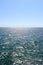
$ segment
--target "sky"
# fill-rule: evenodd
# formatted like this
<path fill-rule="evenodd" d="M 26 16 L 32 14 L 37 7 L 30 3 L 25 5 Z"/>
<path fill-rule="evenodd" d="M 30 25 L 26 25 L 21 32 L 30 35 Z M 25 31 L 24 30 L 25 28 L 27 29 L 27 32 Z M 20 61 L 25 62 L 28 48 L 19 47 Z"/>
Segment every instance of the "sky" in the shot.
<path fill-rule="evenodd" d="M 43 27 L 43 0 L 0 0 L 0 27 Z"/>

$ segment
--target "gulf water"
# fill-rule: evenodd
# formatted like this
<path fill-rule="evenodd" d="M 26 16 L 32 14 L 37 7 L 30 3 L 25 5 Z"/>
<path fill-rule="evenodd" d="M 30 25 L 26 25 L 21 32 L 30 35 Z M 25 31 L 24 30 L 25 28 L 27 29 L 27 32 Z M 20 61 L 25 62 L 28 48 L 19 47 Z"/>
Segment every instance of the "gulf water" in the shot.
<path fill-rule="evenodd" d="M 43 65 L 43 28 L 6 28 L 2 27 L 4 28 L 0 28 L 0 65 Z"/>

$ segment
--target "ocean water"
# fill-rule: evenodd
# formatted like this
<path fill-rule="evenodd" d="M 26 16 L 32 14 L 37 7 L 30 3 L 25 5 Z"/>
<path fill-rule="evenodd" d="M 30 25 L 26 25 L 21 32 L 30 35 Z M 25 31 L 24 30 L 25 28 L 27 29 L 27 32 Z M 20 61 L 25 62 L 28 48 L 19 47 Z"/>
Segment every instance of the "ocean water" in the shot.
<path fill-rule="evenodd" d="M 43 28 L 0 28 L 0 65 L 43 65 Z"/>

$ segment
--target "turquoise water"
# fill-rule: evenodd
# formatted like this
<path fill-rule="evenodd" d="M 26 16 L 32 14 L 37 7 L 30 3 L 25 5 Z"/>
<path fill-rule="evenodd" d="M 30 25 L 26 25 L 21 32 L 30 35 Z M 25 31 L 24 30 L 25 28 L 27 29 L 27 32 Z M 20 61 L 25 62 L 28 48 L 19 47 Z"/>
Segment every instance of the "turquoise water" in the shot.
<path fill-rule="evenodd" d="M 0 28 L 0 65 L 43 65 L 43 28 Z"/>

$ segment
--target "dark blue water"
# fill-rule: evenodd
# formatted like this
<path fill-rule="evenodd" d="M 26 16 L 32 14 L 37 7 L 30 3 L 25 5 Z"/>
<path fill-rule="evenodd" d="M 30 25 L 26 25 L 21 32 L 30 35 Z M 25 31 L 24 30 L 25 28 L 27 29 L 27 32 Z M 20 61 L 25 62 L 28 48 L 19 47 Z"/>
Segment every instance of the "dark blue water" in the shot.
<path fill-rule="evenodd" d="M 0 28 L 0 65 L 43 65 L 43 28 Z"/>

